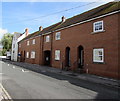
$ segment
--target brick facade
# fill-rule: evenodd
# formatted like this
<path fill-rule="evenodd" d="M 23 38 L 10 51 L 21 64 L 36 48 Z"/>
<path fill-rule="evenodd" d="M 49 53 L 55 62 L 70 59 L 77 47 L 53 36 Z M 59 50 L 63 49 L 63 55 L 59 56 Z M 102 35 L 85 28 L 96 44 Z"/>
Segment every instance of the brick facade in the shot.
<path fill-rule="evenodd" d="M 57 68 L 67 68 L 68 70 L 72 70 L 87 73 L 103 76 L 108 77 L 114 78 L 118 79 L 119 73 L 118 74 L 120 64 L 119 61 L 119 51 L 120 49 L 119 44 L 120 38 L 118 37 L 119 26 L 118 20 L 120 15 L 119 13 L 115 13 L 110 15 L 98 18 L 79 24 L 67 28 L 63 27 L 63 29 L 57 28 L 59 29 L 55 28 L 58 27 L 63 24 L 64 26 L 64 22 L 59 23 L 49 27 L 44 30 L 40 32 L 38 36 L 32 37 L 29 38 L 18 43 L 22 45 L 19 47 L 19 51 L 21 54 L 21 61 L 22 61 L 34 64 L 47 65 Z M 104 55 L 104 62 L 101 63 L 97 62 L 93 62 L 93 51 L 94 49 L 98 49 L 101 48 L 104 50 L 103 57 Z M 103 21 L 104 30 L 101 32 L 93 32 L 93 23 L 98 21 Z M 55 60 L 55 53 L 56 49 L 60 51 L 60 58 L 59 60 Z M 30 59 L 31 51 L 35 51 L 35 57 L 34 59 Z M 60 40 L 55 39 L 57 31 L 58 32 L 60 32 Z M 83 61 L 80 63 L 82 64 L 80 68 L 78 64 L 79 58 L 83 58 L 79 61 Z M 50 41 L 46 43 L 46 36 L 48 36 L 49 34 Z M 26 52 L 29 52 L 29 58 L 26 58 Z M 34 38 L 36 41 L 34 45 L 31 43 Z M 28 47 L 27 44 L 28 39 L 30 41 L 30 45 Z M 50 62 L 46 64 L 47 60 L 48 61 Z M 50 29 L 46 31 L 46 29 Z"/>

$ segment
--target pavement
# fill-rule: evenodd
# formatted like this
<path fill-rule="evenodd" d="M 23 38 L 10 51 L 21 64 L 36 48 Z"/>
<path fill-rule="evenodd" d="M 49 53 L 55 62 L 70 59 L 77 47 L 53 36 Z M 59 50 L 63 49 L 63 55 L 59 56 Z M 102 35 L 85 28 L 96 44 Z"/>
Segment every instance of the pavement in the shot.
<path fill-rule="evenodd" d="M 66 71 L 56 68 L 54 68 L 46 66 L 41 66 L 36 64 L 32 64 L 20 62 L 16 62 L 8 60 L 3 59 L 2 61 L 7 62 L 7 63 L 23 67 L 23 68 L 34 71 L 35 72 L 39 73 L 43 72 L 41 73 L 48 72 L 54 73 L 58 74 L 71 77 L 74 78 L 75 78 L 88 81 L 90 82 L 94 82 L 95 83 L 104 85 L 120 89 L 120 85 L 118 84 L 120 84 L 120 80 L 113 79 L 99 76 L 89 74 L 83 73 L 81 74 L 70 71 Z"/>

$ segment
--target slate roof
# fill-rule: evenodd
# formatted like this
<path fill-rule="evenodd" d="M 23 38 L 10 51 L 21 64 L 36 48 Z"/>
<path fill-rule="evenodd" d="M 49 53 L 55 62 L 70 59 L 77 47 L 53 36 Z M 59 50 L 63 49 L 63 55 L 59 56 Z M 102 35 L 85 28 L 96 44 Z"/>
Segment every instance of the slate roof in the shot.
<path fill-rule="evenodd" d="M 45 34 L 52 31 L 62 28 L 69 26 L 73 24 L 74 24 L 87 20 L 100 16 L 108 13 L 120 10 L 120 1 L 118 2 L 110 2 L 108 3 L 93 9 L 83 13 L 75 16 L 71 18 L 65 20 L 67 21 L 63 22 L 62 21 L 52 25 L 43 29 L 41 32 L 37 31 L 33 33 L 28 35 L 27 37 L 22 40 L 21 41 L 34 37 L 40 35 Z"/>
<path fill-rule="evenodd" d="M 57 27 L 56 28 L 55 30 L 65 27 L 69 26 L 70 25 L 74 24 L 87 20 L 100 16 L 114 11 L 120 10 L 120 2 L 111 2 L 106 4 L 93 9 L 83 13 L 75 16 L 71 18 L 67 19 L 66 20 L 64 23 Z"/>

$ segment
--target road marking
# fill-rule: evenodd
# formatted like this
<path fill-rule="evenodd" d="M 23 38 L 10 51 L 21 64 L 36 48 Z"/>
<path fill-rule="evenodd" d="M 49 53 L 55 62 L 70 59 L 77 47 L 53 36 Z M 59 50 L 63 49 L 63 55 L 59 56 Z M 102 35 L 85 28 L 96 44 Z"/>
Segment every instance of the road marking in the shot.
<path fill-rule="evenodd" d="M 20 71 L 25 72 L 30 72 L 28 71 L 23 69 Z"/>
<path fill-rule="evenodd" d="M 9 67 L 9 64 L 8 65 Z"/>
<path fill-rule="evenodd" d="M 0 86 L 1 90 L 5 93 L 4 94 L 2 97 L 7 98 L 3 100 L 11 99 L 9 100 L 12 101 L 13 101 L 11 97 L 6 90 L 0 82 Z"/>
<path fill-rule="evenodd" d="M 12 67 L 15 68 L 15 66 Z"/>
<path fill-rule="evenodd" d="M 0 73 L 0 75 L 1 75 L 5 73 Z"/>

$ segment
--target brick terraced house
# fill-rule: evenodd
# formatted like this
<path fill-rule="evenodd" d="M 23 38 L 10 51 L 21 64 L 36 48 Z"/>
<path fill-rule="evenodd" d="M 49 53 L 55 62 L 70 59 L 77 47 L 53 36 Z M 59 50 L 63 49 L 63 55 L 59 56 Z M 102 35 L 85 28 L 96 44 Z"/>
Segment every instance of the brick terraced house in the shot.
<path fill-rule="evenodd" d="M 77 72 L 81 72 L 98 75 L 108 77 L 114 78 L 118 79 L 119 75 L 120 61 L 119 63 L 120 41 L 119 31 L 120 27 L 119 22 L 120 22 L 119 17 L 120 19 L 120 2 L 111 2 L 83 13 L 79 15 L 77 15 L 71 18 L 67 19 L 63 16 L 61 22 L 55 24 L 43 29 L 40 26 L 39 31 L 38 31 L 29 35 L 25 38 L 19 42 L 19 53 L 21 54 L 20 61 L 35 64 L 46 65 L 51 66 L 57 68 L 76 71 Z"/>

